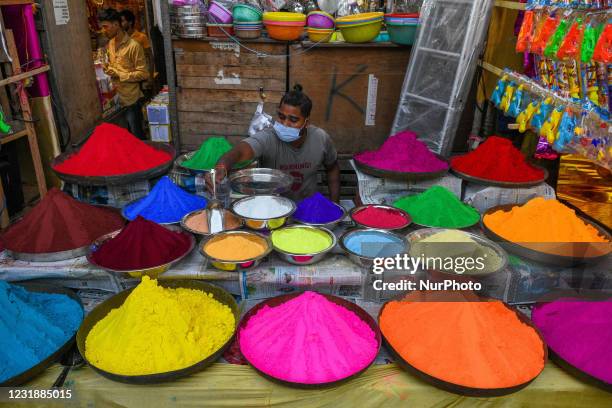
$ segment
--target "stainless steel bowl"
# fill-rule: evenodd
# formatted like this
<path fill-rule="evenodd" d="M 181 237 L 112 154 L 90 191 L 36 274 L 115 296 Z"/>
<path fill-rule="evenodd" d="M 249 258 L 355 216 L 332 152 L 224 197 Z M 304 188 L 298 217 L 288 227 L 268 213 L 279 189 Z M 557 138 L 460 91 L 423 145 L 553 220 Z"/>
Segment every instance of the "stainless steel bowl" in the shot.
<path fill-rule="evenodd" d="M 407 227 L 412 223 L 412 219 L 410 215 L 405 211 L 398 208 L 386 205 L 376 204 L 370 204 L 368 205 L 364 205 L 352 208 L 349 213 L 351 220 L 357 225 L 363 228 L 371 229 L 388 230 L 388 231 L 401 230 Z M 390 228 L 374 227 L 363 224 L 359 222 L 354 219 L 354 215 L 358 212 L 369 207 L 379 208 L 383 209 L 390 210 L 400 213 L 406 220 L 406 223 L 400 227 Z"/>
<path fill-rule="evenodd" d="M 279 170 L 264 168 L 253 168 L 238 171 L 230 175 L 230 183 L 233 190 L 240 193 L 248 195 L 259 194 L 282 194 L 288 192 L 293 182 L 293 178 L 289 175 Z"/>
<path fill-rule="evenodd" d="M 181 219 L 180 224 L 183 229 L 197 235 L 209 237 L 215 234 L 213 234 L 200 231 L 189 228 L 186 224 L 187 219 L 193 216 L 195 216 L 201 213 L 206 212 L 206 209 L 200 209 L 187 214 Z M 225 225 L 227 225 L 227 217 L 234 217 L 238 223 L 237 227 L 231 229 L 225 228 L 225 231 L 235 230 L 240 228 L 243 224 L 241 219 L 229 211 L 227 209 L 225 212 Z"/>
<path fill-rule="evenodd" d="M 107 241 L 113 238 L 119 234 L 121 229 L 105 235 L 99 238 L 88 248 L 87 259 L 89 263 L 99 268 L 118 274 L 126 274 L 134 278 L 140 278 L 146 275 L 153 279 L 157 279 L 162 274 L 167 271 L 170 267 L 184 259 L 195 248 L 195 238 L 193 235 L 182 232 L 190 237 L 190 245 L 186 252 L 177 258 L 168 263 L 148 268 L 133 270 L 117 270 L 106 267 L 95 262 L 92 257 L 93 252 L 94 252 Z M 179 232 L 181 232 L 180 227 L 174 226 L 168 226 L 167 229 Z"/>
<path fill-rule="evenodd" d="M 398 239 L 404 246 L 404 250 L 398 253 L 401 254 L 408 253 L 410 245 L 406 237 L 386 230 L 376 229 L 353 228 L 346 231 L 340 238 L 338 243 L 349 259 L 358 265 L 370 270 L 373 265 L 375 257 L 368 257 L 354 252 L 348 249 L 345 244 L 345 241 L 353 234 L 361 232 L 376 232 Z"/>
<path fill-rule="evenodd" d="M 274 250 L 278 253 L 279 257 L 285 261 L 297 265 L 308 265 L 316 263 L 324 259 L 327 254 L 333 250 L 337 243 L 337 240 L 334 234 L 328 229 L 321 227 L 317 227 L 305 225 L 295 225 L 275 230 L 272 234 L 278 231 L 289 229 L 311 229 L 321 231 L 329 235 L 332 240 L 332 242 L 330 246 L 324 250 L 315 253 L 305 254 L 296 254 L 285 251 L 276 246 L 271 239 Z"/>
<path fill-rule="evenodd" d="M 300 224 L 318 227 L 330 229 L 334 228 L 346 217 L 347 213 L 346 209 L 340 205 L 336 203 L 333 203 L 342 210 L 342 215 L 337 220 L 326 223 L 320 224 L 303 221 L 292 216 L 292 220 L 297 223 Z"/>
<path fill-rule="evenodd" d="M 225 271 L 240 271 L 255 268 L 272 250 L 272 245 L 269 238 L 261 234 L 250 231 L 239 231 L 229 231 L 218 233 L 199 245 L 199 251 L 201 255 L 208 259 L 214 268 Z M 206 253 L 206 246 L 211 243 L 231 235 L 240 235 L 238 234 L 259 237 L 266 243 L 267 247 L 265 251 L 260 255 L 254 258 L 244 260 L 230 261 L 213 257 Z"/>
<path fill-rule="evenodd" d="M 243 220 L 244 225 L 253 230 L 273 230 L 282 227 L 296 210 L 296 206 L 294 202 L 288 198 L 271 195 L 255 195 L 239 199 L 231 204 L 230 211 Z M 291 209 L 285 214 L 272 218 L 259 218 L 249 217 L 236 211 L 237 207 L 246 202 L 253 200 L 260 200 L 264 197 L 284 203 L 290 206 Z"/>

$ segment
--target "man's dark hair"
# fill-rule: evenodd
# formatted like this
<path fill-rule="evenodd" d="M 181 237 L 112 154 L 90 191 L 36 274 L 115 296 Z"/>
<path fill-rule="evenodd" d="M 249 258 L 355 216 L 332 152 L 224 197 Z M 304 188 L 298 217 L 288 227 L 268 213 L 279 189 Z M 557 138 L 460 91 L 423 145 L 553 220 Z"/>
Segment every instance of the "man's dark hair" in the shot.
<path fill-rule="evenodd" d="M 98 19 L 100 22 L 107 21 L 112 22 L 116 22 L 120 23 L 121 21 L 120 15 L 118 11 L 112 8 L 108 8 L 110 9 L 105 9 L 101 11 L 98 15 Z"/>
<path fill-rule="evenodd" d="M 299 107 L 301 113 L 305 118 L 309 118 L 312 108 L 312 102 L 310 98 L 302 91 L 303 89 L 300 84 L 296 84 L 291 91 L 287 92 L 282 98 L 280 102 L 280 105 L 286 104 L 292 106 Z"/>
<path fill-rule="evenodd" d="M 134 13 L 131 11 L 126 9 L 124 10 L 123 10 L 119 13 L 121 17 L 122 17 L 133 27 L 135 24 L 136 19 Z"/>

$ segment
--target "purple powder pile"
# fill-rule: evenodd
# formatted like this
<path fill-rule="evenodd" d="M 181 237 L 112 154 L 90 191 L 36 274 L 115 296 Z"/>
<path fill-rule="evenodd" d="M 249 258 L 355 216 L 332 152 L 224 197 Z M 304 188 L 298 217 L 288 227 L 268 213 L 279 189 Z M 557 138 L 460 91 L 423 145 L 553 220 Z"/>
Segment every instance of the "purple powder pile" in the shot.
<path fill-rule="evenodd" d="M 538 305 L 534 308 L 532 315 L 532 321 L 538 327 L 550 349 L 567 362 L 581 371 L 612 385 L 612 299 L 605 301 L 587 301 L 570 298 L 565 298 L 549 303 Z"/>
<path fill-rule="evenodd" d="M 296 212 L 293 214 L 293 218 L 306 223 L 319 224 L 323 224 L 335 221 L 342 217 L 343 213 L 342 209 L 318 192 L 298 203 Z"/>

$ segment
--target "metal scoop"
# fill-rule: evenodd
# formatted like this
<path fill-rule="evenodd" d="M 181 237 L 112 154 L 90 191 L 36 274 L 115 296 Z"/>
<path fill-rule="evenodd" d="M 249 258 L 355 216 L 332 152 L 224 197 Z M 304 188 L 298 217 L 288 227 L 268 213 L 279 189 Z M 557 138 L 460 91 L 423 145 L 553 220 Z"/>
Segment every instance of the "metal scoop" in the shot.
<path fill-rule="evenodd" d="M 210 172 L 212 181 L 213 195 L 212 199 L 208 201 L 207 208 L 207 219 L 210 233 L 213 234 L 224 231 L 225 227 L 225 210 L 221 201 L 217 199 L 216 190 L 216 170 L 212 169 Z"/>

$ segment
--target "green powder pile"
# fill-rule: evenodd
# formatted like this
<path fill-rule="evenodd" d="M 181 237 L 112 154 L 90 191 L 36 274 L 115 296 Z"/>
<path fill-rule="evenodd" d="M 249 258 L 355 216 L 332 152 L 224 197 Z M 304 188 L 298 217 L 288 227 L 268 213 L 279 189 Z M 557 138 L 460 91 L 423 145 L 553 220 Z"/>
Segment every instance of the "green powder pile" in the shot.
<path fill-rule="evenodd" d="M 203 142 L 197 152 L 189 159 L 183 162 L 181 166 L 196 170 L 210 170 L 215 166 L 220 157 L 232 149 L 232 145 L 223 137 L 213 137 Z M 233 168 L 240 168 L 245 166 L 249 162 L 242 162 L 236 164 Z"/>
<path fill-rule="evenodd" d="M 473 225 L 479 221 L 480 215 L 478 211 L 460 201 L 452 192 L 445 188 L 440 186 L 434 186 L 419 195 L 402 197 L 394 202 L 393 206 L 402 209 L 410 214 L 414 223 L 430 227 L 453 228 L 463 228 Z"/>

